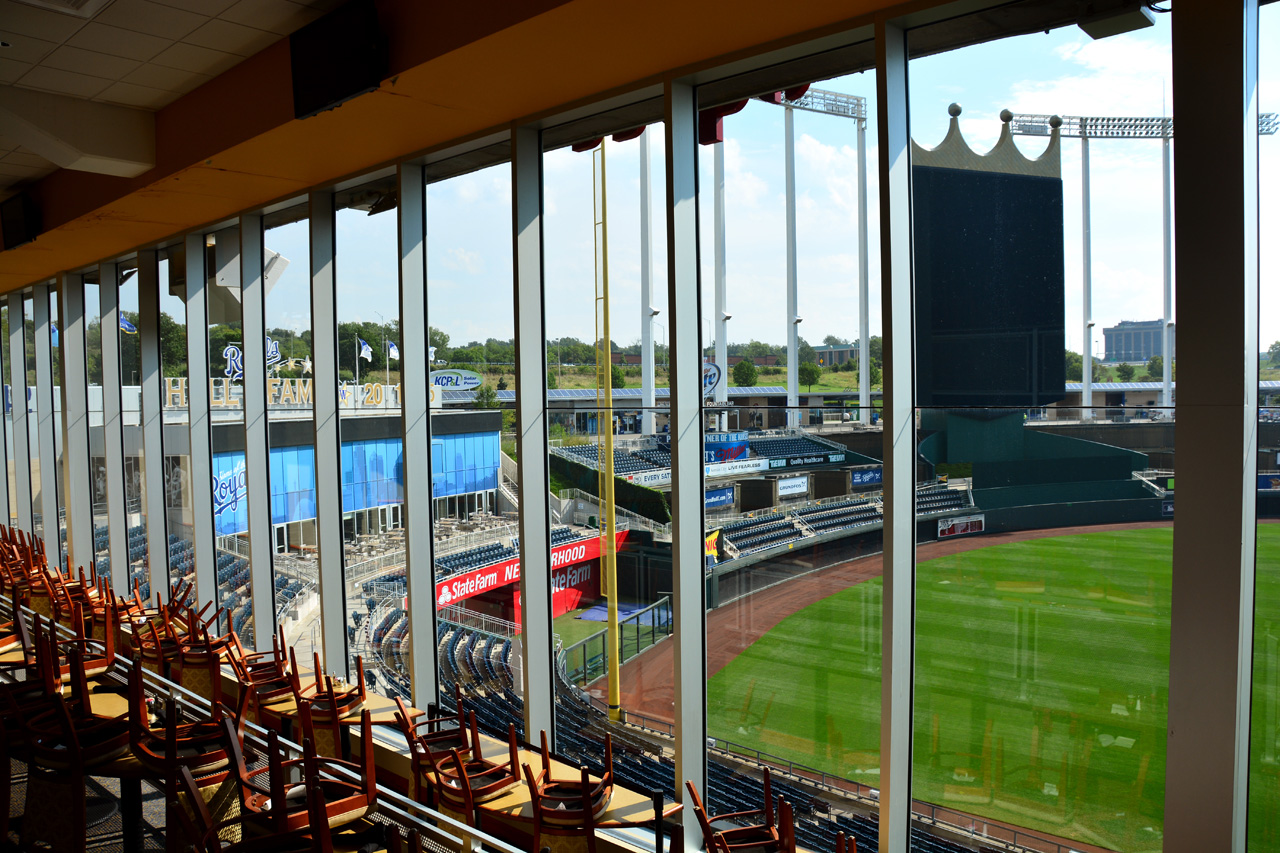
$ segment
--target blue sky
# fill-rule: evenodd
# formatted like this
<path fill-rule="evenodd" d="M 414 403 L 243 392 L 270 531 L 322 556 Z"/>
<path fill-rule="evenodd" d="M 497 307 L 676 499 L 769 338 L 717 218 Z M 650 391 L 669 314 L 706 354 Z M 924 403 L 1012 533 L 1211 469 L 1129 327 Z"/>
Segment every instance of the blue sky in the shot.
<path fill-rule="evenodd" d="M 1155 28 L 1096 42 L 1074 27 L 981 45 L 915 61 L 910 65 L 912 135 L 920 145 L 935 146 L 946 133 L 948 104 L 962 103 L 961 129 L 974 149 L 985 152 L 998 137 L 1000 111 L 1102 116 L 1159 116 L 1173 100 L 1169 64 L 1169 15 L 1158 15 Z M 726 118 L 726 249 L 731 341 L 785 342 L 784 109 L 753 100 L 741 113 Z M 453 343 L 513 336 L 509 166 L 499 166 L 432 185 L 428 188 L 428 272 L 430 323 L 447 331 Z M 805 319 L 800 334 L 815 344 L 828 334 L 857 337 L 856 127 L 852 120 L 800 112 L 796 116 L 799 312 Z M 1091 150 L 1095 353 L 1102 347 L 1101 327 L 1123 320 L 1155 319 L 1161 315 L 1160 142 L 1096 141 Z M 591 155 L 562 150 L 546 156 L 546 303 L 548 336 L 594 337 L 594 268 Z M 339 317 L 372 321 L 397 316 L 394 214 L 343 212 L 338 221 Z M 613 338 L 625 345 L 640 334 L 639 142 L 608 143 L 609 235 Z M 1081 346 L 1081 192 L 1079 140 L 1063 142 L 1067 341 L 1072 350 Z M 269 325 L 308 325 L 305 226 L 300 223 L 268 232 L 267 244 L 293 262 L 268 300 Z M 822 88 L 868 97 L 872 119 L 868 134 L 872 334 L 880 332 L 873 71 L 815 84 Z M 652 127 L 654 297 L 660 339 L 665 337 L 666 305 L 661 126 Z M 1261 110 L 1280 111 L 1280 9 L 1263 9 Z M 1261 138 L 1263 234 L 1280 232 L 1280 136 Z M 1263 240 L 1262 347 L 1280 336 L 1280 247 Z M 712 316 L 711 148 L 700 148 L 704 316 Z M 1019 145 L 1030 157 L 1042 152 L 1046 140 L 1019 137 Z"/>

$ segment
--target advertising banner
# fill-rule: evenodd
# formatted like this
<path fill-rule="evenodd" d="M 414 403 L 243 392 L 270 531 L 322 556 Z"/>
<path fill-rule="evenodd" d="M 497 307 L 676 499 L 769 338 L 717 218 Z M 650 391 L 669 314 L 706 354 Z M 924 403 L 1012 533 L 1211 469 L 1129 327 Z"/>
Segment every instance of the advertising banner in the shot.
<path fill-rule="evenodd" d="M 881 484 L 883 480 L 883 472 L 882 468 L 875 468 L 873 469 L 855 470 L 851 471 L 851 484 L 856 486 L 861 485 L 872 485 Z"/>
<path fill-rule="evenodd" d="M 751 459 L 705 465 L 704 473 L 706 477 L 724 477 L 747 473 L 757 473 L 769 470 L 770 459 L 765 458 L 755 458 Z"/>
<path fill-rule="evenodd" d="M 658 486 L 669 485 L 671 481 L 671 469 L 660 469 L 647 471 L 637 472 L 630 474 L 622 475 L 622 479 L 640 485 L 652 488 Z"/>
<path fill-rule="evenodd" d="M 847 457 L 847 453 L 836 451 L 830 452 L 821 452 L 796 456 L 770 458 L 766 460 L 770 470 L 807 466 L 844 463 Z"/>
<path fill-rule="evenodd" d="M 1174 517 L 1174 499 L 1164 499 L 1161 506 L 1162 512 L 1162 517 Z"/>
<path fill-rule="evenodd" d="M 1259 474 L 1257 477 L 1257 488 L 1260 490 L 1280 490 L 1280 475 L 1274 474 Z M 1168 488 L 1172 489 L 1172 485 Z"/>
<path fill-rule="evenodd" d="M 942 539 L 956 536 L 983 533 L 985 526 L 985 514 L 954 517 L 942 519 L 938 519 L 938 538 Z"/>
<path fill-rule="evenodd" d="M 517 557 L 450 577 L 437 583 L 436 592 L 437 608 L 442 608 L 491 590 L 517 583 L 520 578 L 520 562 Z M 586 575 L 581 564 L 598 560 L 601 552 L 599 536 L 563 544 L 552 549 L 550 566 L 553 582 L 553 599 L 557 573 L 561 572 L 564 590 L 575 588 L 580 594 L 591 590 L 593 584 L 598 596 L 599 582 L 598 567 Z M 617 547 L 621 548 L 628 532 L 621 531 L 616 534 Z M 564 601 L 573 597 L 567 593 Z"/>
<path fill-rule="evenodd" d="M 744 431 L 718 433 L 708 433 L 704 435 L 704 463 L 710 463 L 729 462 L 745 458 L 748 453 L 748 434 Z"/>
<path fill-rule="evenodd" d="M 705 506 L 709 509 L 720 508 L 732 505 L 734 500 L 734 487 L 728 487 L 719 489 L 709 490 L 705 492 Z"/>
<path fill-rule="evenodd" d="M 809 487 L 809 479 L 807 475 L 787 478 L 778 480 L 778 497 L 794 496 L 796 495 L 807 494 Z"/>

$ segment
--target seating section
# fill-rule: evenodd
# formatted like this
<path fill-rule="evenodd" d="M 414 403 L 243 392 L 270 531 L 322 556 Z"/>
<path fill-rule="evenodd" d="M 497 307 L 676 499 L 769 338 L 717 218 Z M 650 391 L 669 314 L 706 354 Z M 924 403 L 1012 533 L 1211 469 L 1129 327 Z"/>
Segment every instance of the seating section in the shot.
<path fill-rule="evenodd" d="M 569 527 L 557 527 L 550 530 L 550 543 L 553 548 L 583 538 L 591 538 L 591 534 L 586 534 Z"/>
<path fill-rule="evenodd" d="M 436 558 L 437 576 L 446 576 L 470 570 L 506 560 L 519 555 L 516 550 L 500 543 L 491 543 L 480 547 Z"/>
<path fill-rule="evenodd" d="M 625 451 L 614 449 L 614 468 L 615 474 L 628 474 L 646 470 L 651 470 L 661 467 L 642 457 Z M 592 467 L 598 467 L 598 447 L 594 444 L 584 444 L 564 447 L 560 449 L 582 462 Z"/>
<path fill-rule="evenodd" d="M 722 536 L 735 548 L 740 556 L 760 551 L 812 536 L 845 529 L 854 529 L 883 523 L 883 509 L 878 499 L 858 498 L 807 506 L 783 513 L 770 513 L 737 520 L 721 527 Z M 968 492 L 929 484 L 917 490 L 917 517 L 970 508 Z"/>
<path fill-rule="evenodd" d="M 943 487 L 928 487 L 917 491 L 917 515 L 925 515 L 965 507 L 965 493 Z"/>

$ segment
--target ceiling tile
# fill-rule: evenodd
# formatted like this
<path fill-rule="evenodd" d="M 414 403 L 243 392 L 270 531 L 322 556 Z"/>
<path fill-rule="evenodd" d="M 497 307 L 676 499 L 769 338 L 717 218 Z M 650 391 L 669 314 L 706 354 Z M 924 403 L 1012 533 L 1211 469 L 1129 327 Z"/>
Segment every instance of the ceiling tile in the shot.
<path fill-rule="evenodd" d="M 149 60 L 168 46 L 172 41 L 154 36 L 96 22 L 88 23 L 67 42 L 73 46 L 131 59 L 143 61 Z"/>
<path fill-rule="evenodd" d="M 136 107 L 155 110 L 164 106 L 171 102 L 177 97 L 174 93 L 159 89 L 122 82 L 115 82 L 93 99 L 93 100 L 131 107 Z"/>
<path fill-rule="evenodd" d="M 17 81 L 21 76 L 33 68 L 31 63 L 21 62 L 10 60 L 6 58 L 0 57 L 0 83 L 12 83 Z"/>
<path fill-rule="evenodd" d="M 16 164 L 9 164 L 0 160 L 0 176 L 7 176 L 17 178 L 28 178 L 37 177 L 43 174 L 53 171 L 56 167 L 51 164 L 45 167 L 27 166 Z"/>
<path fill-rule="evenodd" d="M 8 152 L 2 157 L 0 157 L 0 161 L 9 165 L 45 168 L 52 166 L 50 162 L 44 158 L 25 149 L 18 149 Z"/>
<path fill-rule="evenodd" d="M 18 86 L 52 92 L 80 98 L 91 98 L 109 85 L 110 81 L 102 78 L 48 67 L 39 66 L 32 69 L 16 82 Z"/>
<path fill-rule="evenodd" d="M 207 16 L 215 16 L 233 5 L 238 0 L 156 0 L 161 4 Z"/>
<path fill-rule="evenodd" d="M 184 93 L 210 80 L 212 76 L 148 63 L 142 65 L 122 78 L 123 82 L 180 93 Z"/>
<path fill-rule="evenodd" d="M 3 36 L 4 40 L 10 42 L 10 47 L 0 50 L 0 56 L 6 59 L 22 62 L 36 63 L 57 47 L 58 43 L 30 36 L 12 35 L 0 24 L 0 32 Z"/>
<path fill-rule="evenodd" d="M 237 54 L 245 57 L 252 56 L 271 44 L 280 39 L 280 35 L 220 19 L 213 19 L 184 38 L 183 41 L 191 44 Z"/>
<path fill-rule="evenodd" d="M 212 75 L 217 75 L 239 63 L 242 58 L 236 55 L 184 43 L 176 43 L 155 57 L 153 61 L 157 64 L 178 69 Z"/>
<path fill-rule="evenodd" d="M 20 150 L 17 141 L 0 134 L 0 152 L 7 152 Z"/>
<path fill-rule="evenodd" d="M 144 0 L 117 0 L 96 17 L 96 21 L 169 39 L 180 39 L 203 24 L 208 18 L 203 15 Z"/>
<path fill-rule="evenodd" d="M 319 11 L 285 0 L 241 0 L 220 15 L 221 19 L 286 35 L 319 16 Z"/>
<path fill-rule="evenodd" d="M 140 65 L 138 61 L 68 46 L 62 46 L 47 57 L 41 65 L 53 68 L 101 77 L 111 80 L 118 80 Z"/>
<path fill-rule="evenodd" d="M 3 31 L 35 37 L 58 43 L 65 41 L 85 24 L 83 20 L 70 16 L 13 2 L 9 0 L 0 0 L 0 20 L 3 24 Z"/>

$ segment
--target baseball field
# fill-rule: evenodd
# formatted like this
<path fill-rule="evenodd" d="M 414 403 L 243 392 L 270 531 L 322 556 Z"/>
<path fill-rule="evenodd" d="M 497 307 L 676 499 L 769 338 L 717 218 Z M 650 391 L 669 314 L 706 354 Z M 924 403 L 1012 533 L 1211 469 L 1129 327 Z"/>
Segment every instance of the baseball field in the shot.
<path fill-rule="evenodd" d="M 1168 683 L 1172 527 L 1154 527 L 1025 539 L 921 560 L 917 575 L 914 703 L 913 792 L 914 798 L 1111 850 L 1158 850 L 1161 846 Z M 785 617 L 711 676 L 708 686 L 709 735 L 874 787 L 879 771 L 881 578 L 876 577 L 841 589 Z M 1278 693 L 1275 637 L 1280 619 L 1280 524 L 1259 526 L 1254 719 L 1253 817 L 1280 810 L 1276 792 L 1275 733 Z M 1277 849 L 1274 826 L 1251 833 L 1250 850 Z"/>

